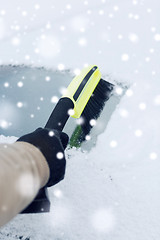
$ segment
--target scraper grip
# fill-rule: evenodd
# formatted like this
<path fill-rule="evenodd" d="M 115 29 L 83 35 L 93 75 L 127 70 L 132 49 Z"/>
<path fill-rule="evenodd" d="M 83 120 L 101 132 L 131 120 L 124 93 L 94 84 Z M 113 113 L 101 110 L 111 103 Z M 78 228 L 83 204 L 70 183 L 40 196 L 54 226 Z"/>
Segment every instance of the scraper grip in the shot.
<path fill-rule="evenodd" d="M 45 128 L 55 129 L 61 131 L 62 131 L 69 117 L 70 116 L 68 112 L 69 110 L 74 108 L 74 104 L 70 98 L 64 97 L 65 98 L 60 98 L 60 99 L 53 110 L 45 126 Z"/>

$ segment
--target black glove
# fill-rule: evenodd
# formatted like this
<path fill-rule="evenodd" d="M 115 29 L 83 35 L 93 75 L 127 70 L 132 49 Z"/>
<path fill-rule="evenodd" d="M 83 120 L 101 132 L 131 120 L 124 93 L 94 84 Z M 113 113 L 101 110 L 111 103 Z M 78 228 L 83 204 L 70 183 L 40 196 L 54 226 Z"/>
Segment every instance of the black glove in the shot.
<path fill-rule="evenodd" d="M 50 171 L 50 176 L 46 186 L 49 187 L 55 184 L 64 179 L 65 171 L 66 161 L 64 153 L 64 149 L 66 148 L 69 139 L 67 134 L 53 129 L 54 130 L 48 129 L 39 128 L 33 132 L 23 136 L 18 139 L 17 141 L 21 141 L 30 143 L 37 147 L 42 153 L 46 159 L 48 163 Z"/>

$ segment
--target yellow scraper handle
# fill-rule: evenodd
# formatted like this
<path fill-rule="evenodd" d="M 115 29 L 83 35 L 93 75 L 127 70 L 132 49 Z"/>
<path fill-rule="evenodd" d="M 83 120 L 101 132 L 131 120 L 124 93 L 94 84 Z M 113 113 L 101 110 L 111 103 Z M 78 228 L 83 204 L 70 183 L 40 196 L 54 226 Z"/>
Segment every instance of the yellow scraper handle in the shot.
<path fill-rule="evenodd" d="M 101 74 L 98 67 L 94 65 L 91 65 L 86 68 L 85 68 L 81 71 L 80 75 L 76 76 L 69 85 L 65 93 L 62 97 L 63 98 L 70 98 L 74 104 L 74 114 L 72 115 L 70 115 L 74 118 L 79 118 L 91 96 L 96 87 L 99 82 L 101 78 Z"/>

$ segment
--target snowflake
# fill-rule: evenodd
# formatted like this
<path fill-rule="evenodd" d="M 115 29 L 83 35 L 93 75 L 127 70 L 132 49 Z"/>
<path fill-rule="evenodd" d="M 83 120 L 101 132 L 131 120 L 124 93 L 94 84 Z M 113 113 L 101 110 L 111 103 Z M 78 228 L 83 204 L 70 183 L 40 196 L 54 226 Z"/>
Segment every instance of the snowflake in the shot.
<path fill-rule="evenodd" d="M 151 72 L 153 76 L 154 75 L 157 73 L 154 71 Z"/>
<path fill-rule="evenodd" d="M 86 141 L 87 141 L 91 140 L 91 136 L 87 135 L 85 137 Z"/>
<path fill-rule="evenodd" d="M 157 158 L 157 154 L 155 152 L 151 152 L 153 153 L 150 153 L 150 159 L 152 160 L 156 160 Z"/>
<path fill-rule="evenodd" d="M 84 122 L 84 118 L 82 117 L 78 118 L 80 119 L 76 119 L 76 123 L 79 125 L 82 125 Z"/>
<path fill-rule="evenodd" d="M 59 92 L 63 95 L 65 95 L 67 92 L 67 88 L 63 87 L 62 86 L 59 90 Z"/>
<path fill-rule="evenodd" d="M 30 56 L 29 55 L 25 55 L 25 59 L 28 60 L 30 60 Z"/>
<path fill-rule="evenodd" d="M 13 37 L 11 41 L 12 45 L 17 46 L 20 44 L 20 39 L 18 37 L 14 37 L 14 39 Z"/>
<path fill-rule="evenodd" d="M 146 104 L 145 103 L 141 103 L 140 102 L 139 107 L 141 110 L 145 110 L 146 108 Z"/>
<path fill-rule="evenodd" d="M 131 13 L 129 13 L 128 16 L 128 18 L 133 18 L 133 14 Z"/>
<path fill-rule="evenodd" d="M 73 116 L 75 113 L 74 109 L 69 109 L 68 111 L 68 115 L 71 116 Z"/>
<path fill-rule="evenodd" d="M 2 16 L 6 15 L 6 11 L 4 9 L 0 11 L 0 13 Z"/>
<path fill-rule="evenodd" d="M 67 4 L 66 7 L 66 9 L 70 10 L 72 7 L 70 4 Z"/>
<path fill-rule="evenodd" d="M 89 123 L 90 123 L 91 126 L 95 126 L 96 124 L 96 120 L 95 119 L 91 119 Z"/>
<path fill-rule="evenodd" d="M 55 136 L 54 135 L 54 131 L 51 130 L 51 132 L 50 130 L 48 135 L 51 137 Z"/>
<path fill-rule="evenodd" d="M 114 148 L 117 147 L 117 141 L 113 140 L 110 142 L 110 147 Z"/>
<path fill-rule="evenodd" d="M 57 96 L 53 96 L 51 99 L 52 104 L 53 103 L 57 103 L 59 99 Z"/>
<path fill-rule="evenodd" d="M 9 125 L 9 123 L 5 120 L 0 120 L 0 127 L 4 129 L 7 129 Z"/>
<path fill-rule="evenodd" d="M 55 195 L 58 199 L 59 198 L 63 197 L 63 194 L 61 190 L 57 189 L 55 189 L 54 192 L 54 197 Z"/>
<path fill-rule="evenodd" d="M 138 36 L 134 33 L 130 33 L 128 37 L 131 42 L 133 43 L 137 43 L 138 41 Z"/>
<path fill-rule="evenodd" d="M 120 109 L 119 112 L 121 117 L 127 118 L 129 114 L 127 110 L 125 109 Z"/>
<path fill-rule="evenodd" d="M 130 89 L 128 89 L 125 94 L 129 97 L 131 97 L 133 95 L 133 91 Z"/>
<path fill-rule="evenodd" d="M 152 9 L 148 8 L 147 11 L 149 13 L 153 12 L 152 11 Z"/>
<path fill-rule="evenodd" d="M 58 152 L 56 155 L 57 159 L 61 160 L 62 158 L 63 160 L 64 154 L 62 152 Z"/>
<path fill-rule="evenodd" d="M 40 52 L 38 48 L 35 48 L 34 51 L 37 55 L 39 52 Z"/>
<path fill-rule="evenodd" d="M 18 102 L 17 105 L 18 108 L 22 108 L 23 107 L 23 103 L 22 102 Z"/>
<path fill-rule="evenodd" d="M 28 15 L 27 11 L 22 11 L 22 16 L 26 17 Z"/>
<path fill-rule="evenodd" d="M 58 64 L 58 70 L 62 71 L 62 70 L 66 69 L 65 68 L 64 64 Z"/>
<path fill-rule="evenodd" d="M 128 54 L 124 54 L 121 56 L 121 60 L 126 62 L 127 61 L 129 60 L 129 55 Z"/>
<path fill-rule="evenodd" d="M 154 37 L 155 41 L 160 41 L 160 34 L 155 34 Z"/>
<path fill-rule="evenodd" d="M 160 106 L 160 95 L 157 95 L 154 99 L 154 104 L 158 106 L 159 104 Z"/>
<path fill-rule="evenodd" d="M 84 1 L 84 5 L 88 5 L 88 1 Z"/>
<path fill-rule="evenodd" d="M 156 31 L 156 28 L 155 27 L 151 27 L 151 31 L 154 32 Z"/>
<path fill-rule="evenodd" d="M 99 15 L 104 15 L 104 10 L 99 10 Z"/>
<path fill-rule="evenodd" d="M 135 0 L 133 0 L 133 5 L 137 5 L 139 3 Z"/>
<path fill-rule="evenodd" d="M 7 82 L 5 82 L 4 85 L 4 87 L 8 88 L 9 87 L 9 83 Z"/>
<path fill-rule="evenodd" d="M 123 39 L 123 35 L 121 34 L 119 34 L 118 37 L 119 40 L 122 40 Z"/>
<path fill-rule="evenodd" d="M 124 90 L 120 87 L 116 87 L 115 90 L 116 94 L 118 95 L 122 95 L 123 91 Z"/>
<path fill-rule="evenodd" d="M 135 136 L 137 137 L 141 137 L 143 133 L 142 130 L 138 129 L 135 131 Z"/>
<path fill-rule="evenodd" d="M 139 20 L 140 16 L 139 18 L 139 15 L 135 15 L 134 18 L 135 20 Z"/>
<path fill-rule="evenodd" d="M 48 83 L 51 79 L 50 76 L 46 76 L 45 79 Z"/>
<path fill-rule="evenodd" d="M 94 228 L 97 231 L 101 233 L 108 233 L 113 230 L 114 227 L 116 222 L 115 219 L 115 217 L 112 211 L 111 210 L 111 209 L 102 208 L 97 210 L 91 215 L 91 224 Z"/>
<path fill-rule="evenodd" d="M 17 86 L 21 88 L 22 86 L 23 88 L 23 82 L 21 81 L 20 80 L 17 84 Z"/>
<path fill-rule="evenodd" d="M 117 5 L 113 7 L 114 12 L 115 11 L 118 11 L 119 9 L 119 7 Z"/>
<path fill-rule="evenodd" d="M 38 4 L 37 4 L 33 7 L 37 10 L 41 9 L 40 8 L 40 5 Z"/>
<path fill-rule="evenodd" d="M 65 30 L 65 26 L 63 24 L 61 27 L 60 25 L 60 30 L 63 31 Z"/>
<path fill-rule="evenodd" d="M 87 45 L 87 41 L 86 38 L 80 38 L 78 42 L 79 45 L 82 46 L 86 46 Z"/>
<path fill-rule="evenodd" d="M 152 48 L 148 51 L 150 51 L 150 53 L 154 53 L 155 50 Z"/>
<path fill-rule="evenodd" d="M 15 187 L 18 193 L 22 196 L 27 197 L 25 198 L 29 197 L 27 198 L 33 197 L 35 193 L 35 189 L 40 187 L 40 182 L 38 178 L 36 180 L 34 175 L 34 178 L 33 175 L 29 173 L 25 173 L 25 175 L 23 172 L 23 175 L 19 176 L 15 185 Z"/>
<path fill-rule="evenodd" d="M 51 24 L 49 23 L 46 24 L 46 29 L 51 29 Z"/>
<path fill-rule="evenodd" d="M 146 57 L 145 60 L 146 62 L 150 62 L 150 57 Z"/>
<path fill-rule="evenodd" d="M 73 71 L 75 75 L 79 75 L 81 71 L 80 69 L 76 68 L 77 69 L 73 69 L 75 70 Z"/>

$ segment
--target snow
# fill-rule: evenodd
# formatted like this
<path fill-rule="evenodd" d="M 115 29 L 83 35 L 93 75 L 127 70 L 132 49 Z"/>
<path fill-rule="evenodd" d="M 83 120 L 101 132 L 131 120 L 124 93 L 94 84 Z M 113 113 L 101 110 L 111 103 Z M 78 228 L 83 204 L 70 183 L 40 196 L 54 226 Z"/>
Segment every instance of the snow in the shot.
<path fill-rule="evenodd" d="M 121 1 L 98 0 L 76 1 L 71 0 L 55 2 L 48 0 L 31 1 L 23 2 L 16 0 L 12 4 L 7 0 L 1 3 L 0 14 L 0 64 L 23 64 L 56 68 L 60 71 L 70 69 L 76 75 L 82 67 L 93 63 L 99 66 L 103 76 L 111 75 L 118 85 L 115 90 L 115 94 L 120 97 L 120 101 L 113 113 L 104 132 L 99 135 L 95 147 L 88 152 L 84 150 L 67 149 L 66 153 L 67 159 L 67 168 L 65 180 L 49 190 L 52 207 L 50 213 L 37 215 L 20 215 L 0 230 L 0 239 L 37 239 L 70 239 L 75 240 L 79 239 L 104 240 L 108 238 L 112 240 L 149 240 L 153 239 L 158 240 L 160 236 L 159 224 L 160 220 L 160 196 L 159 192 L 160 178 L 160 157 L 159 138 L 160 126 L 158 120 L 160 116 L 159 64 L 160 60 L 159 52 L 160 48 L 159 11 L 160 4 L 157 0 Z M 12 111 L 6 112 L 7 108 L 16 110 L 12 103 L 5 101 L 5 107 L 0 105 L 5 116 L 14 122 L 16 120 Z M 7 137 L 0 135 L 0 142 L 14 142 L 17 137 Z M 0 122 L 1 128 L 5 128 L 11 122 Z M 20 98 L 17 102 L 19 109 L 24 105 Z M 23 88 L 23 78 L 18 83 L 18 88 Z M 45 86 L 50 82 L 50 75 L 46 76 Z M 52 102 L 57 102 L 57 96 L 53 94 Z M 4 88 L 9 88 L 9 82 L 5 82 Z M 127 84 L 127 90 L 122 87 Z M 30 115 L 34 117 L 34 112 Z M 88 142 L 93 140 L 88 138 Z"/>

